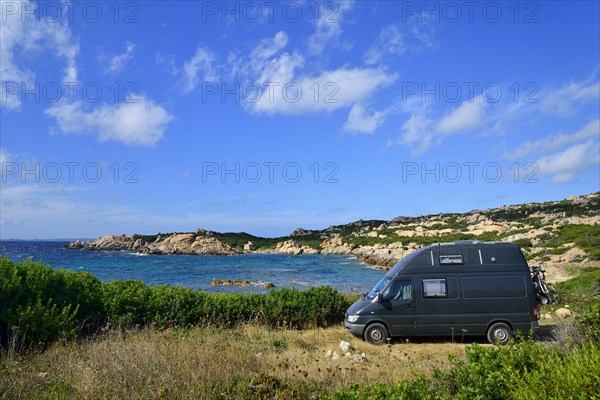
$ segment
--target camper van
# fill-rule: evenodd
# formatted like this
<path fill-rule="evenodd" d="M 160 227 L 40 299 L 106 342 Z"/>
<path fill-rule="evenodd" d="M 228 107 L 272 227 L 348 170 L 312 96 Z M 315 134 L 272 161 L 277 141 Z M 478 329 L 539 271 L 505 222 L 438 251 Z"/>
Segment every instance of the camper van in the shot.
<path fill-rule="evenodd" d="M 392 337 L 431 336 L 452 336 L 454 340 L 462 340 L 466 336 L 486 336 L 491 343 L 506 344 L 517 330 L 525 334 L 538 328 L 539 308 L 528 265 L 518 245 L 500 242 L 456 241 L 457 242 L 435 244 L 419 249 L 400 260 L 367 294 L 348 308 L 345 317 L 345 327 L 350 333 L 376 345 L 385 343 Z"/>

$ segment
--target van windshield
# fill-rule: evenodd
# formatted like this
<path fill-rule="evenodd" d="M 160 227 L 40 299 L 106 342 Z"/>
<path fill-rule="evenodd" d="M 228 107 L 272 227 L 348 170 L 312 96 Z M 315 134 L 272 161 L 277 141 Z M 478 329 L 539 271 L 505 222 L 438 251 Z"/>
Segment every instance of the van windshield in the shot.
<path fill-rule="evenodd" d="M 385 276 L 375 285 L 375 286 L 366 296 L 370 299 L 376 298 L 377 294 L 381 292 L 392 279 L 391 277 Z"/>

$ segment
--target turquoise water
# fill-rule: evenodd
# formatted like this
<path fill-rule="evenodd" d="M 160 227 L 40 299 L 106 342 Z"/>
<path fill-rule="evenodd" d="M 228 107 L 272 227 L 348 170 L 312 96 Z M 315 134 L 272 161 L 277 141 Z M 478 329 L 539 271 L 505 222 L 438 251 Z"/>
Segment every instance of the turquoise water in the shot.
<path fill-rule="evenodd" d="M 366 265 L 353 257 L 336 255 L 306 255 L 294 256 L 275 254 L 257 254 L 226 256 L 160 255 L 138 255 L 128 252 L 68 250 L 63 248 L 66 242 L 26 241 L 0 241 L 1 254 L 17 262 L 31 258 L 53 267 L 77 271 L 88 271 L 103 281 L 132 279 L 141 280 L 150 285 L 168 284 L 215 292 L 268 292 L 260 286 L 235 287 L 211 285 L 213 278 L 224 279 L 244 279 L 252 281 L 261 280 L 273 283 L 278 288 L 282 287 L 304 289 L 314 286 L 328 285 L 346 293 L 358 292 L 365 293 L 383 276 L 385 272 Z"/>

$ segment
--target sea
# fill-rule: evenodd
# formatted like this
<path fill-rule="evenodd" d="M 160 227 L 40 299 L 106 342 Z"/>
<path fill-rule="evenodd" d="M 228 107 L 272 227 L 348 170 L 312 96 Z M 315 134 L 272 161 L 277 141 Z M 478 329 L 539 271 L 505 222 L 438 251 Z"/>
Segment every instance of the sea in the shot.
<path fill-rule="evenodd" d="M 154 255 L 138 254 L 127 251 L 94 251 L 75 249 L 65 249 L 66 241 L 0 241 L 0 254 L 16 262 L 32 259 L 56 269 L 89 272 L 105 282 L 117 280 L 140 280 L 149 285 L 161 285 L 166 284 L 213 292 L 242 292 L 265 293 L 269 291 L 260 285 L 234 286 L 212 286 L 213 278 L 234 280 L 239 279 L 270 282 L 277 288 L 287 288 L 306 289 L 317 286 L 328 285 L 344 293 L 364 293 L 369 291 L 386 272 L 370 266 L 351 256 L 339 255 L 308 255 L 254 254 L 222 256 L 187 255 Z"/>

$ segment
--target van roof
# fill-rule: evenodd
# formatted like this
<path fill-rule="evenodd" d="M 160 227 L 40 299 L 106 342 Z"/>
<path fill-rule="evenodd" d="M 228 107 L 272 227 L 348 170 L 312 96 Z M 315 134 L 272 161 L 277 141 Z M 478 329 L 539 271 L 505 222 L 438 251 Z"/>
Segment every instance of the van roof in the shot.
<path fill-rule="evenodd" d="M 468 268 L 470 270 L 477 267 L 487 269 L 498 267 L 513 269 L 528 269 L 527 263 L 519 246 L 508 242 L 487 242 L 472 240 L 460 240 L 455 242 L 436 243 L 422 248 L 405 256 L 389 271 L 388 275 L 394 275 L 407 269 L 429 267 L 429 268 L 460 269 Z"/>

